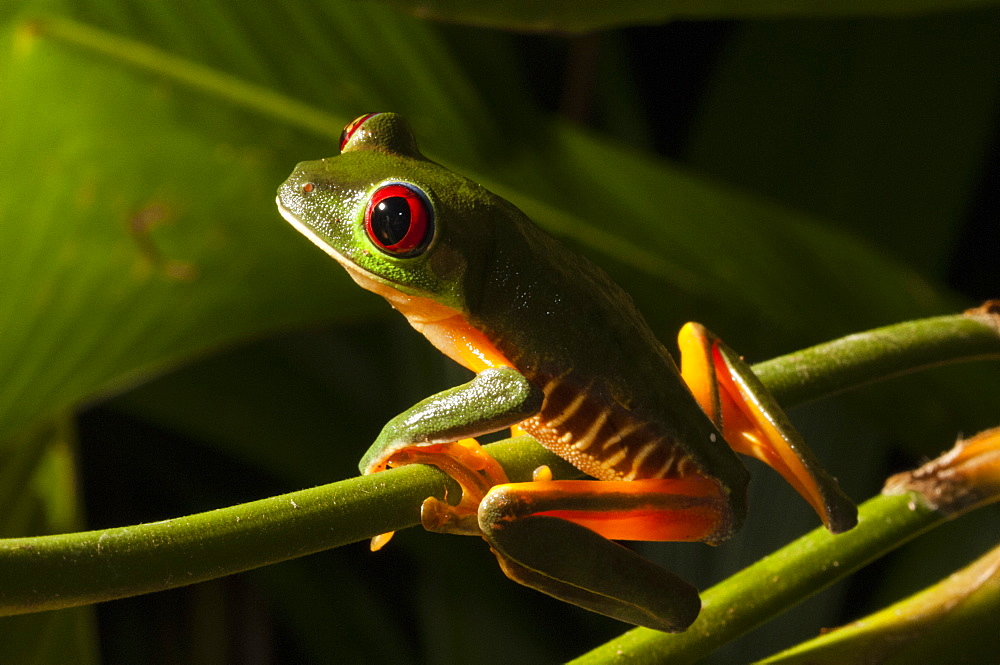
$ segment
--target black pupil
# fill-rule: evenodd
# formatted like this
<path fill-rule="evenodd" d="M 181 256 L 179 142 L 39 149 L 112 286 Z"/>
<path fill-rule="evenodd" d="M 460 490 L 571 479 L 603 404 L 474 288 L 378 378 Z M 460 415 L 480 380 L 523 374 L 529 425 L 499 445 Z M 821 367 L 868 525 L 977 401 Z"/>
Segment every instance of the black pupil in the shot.
<path fill-rule="evenodd" d="M 405 237 L 410 227 L 410 207 L 408 201 L 402 197 L 388 197 L 377 204 L 372 215 L 372 230 L 381 244 L 388 247 L 395 245 Z"/>

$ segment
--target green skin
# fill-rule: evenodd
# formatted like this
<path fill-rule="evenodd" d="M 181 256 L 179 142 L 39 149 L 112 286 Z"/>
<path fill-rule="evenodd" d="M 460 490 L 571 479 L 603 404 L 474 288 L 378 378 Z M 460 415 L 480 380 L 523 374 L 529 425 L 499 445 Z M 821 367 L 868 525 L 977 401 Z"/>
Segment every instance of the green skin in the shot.
<path fill-rule="evenodd" d="M 709 542 L 722 541 L 740 526 L 746 511 L 747 471 L 688 389 L 670 355 L 653 334 L 629 298 L 602 270 L 542 232 L 517 208 L 478 185 L 421 156 L 407 122 L 391 112 L 369 117 L 350 137 L 339 157 L 301 163 L 278 191 L 278 205 L 284 217 L 337 260 L 366 288 L 381 284 L 402 293 L 429 299 L 461 314 L 471 327 L 483 333 L 515 368 L 484 369 L 469 383 L 431 397 L 390 421 L 362 461 L 362 472 L 375 472 L 386 459 L 404 448 L 461 439 L 510 427 L 539 412 L 543 405 L 545 380 L 554 377 L 621 417 L 636 418 L 671 443 L 688 459 L 688 470 L 718 482 L 720 521 Z M 684 630 L 696 617 L 700 606 L 696 590 L 682 580 L 582 526 L 554 517 L 533 516 L 530 510 L 511 507 L 512 485 L 505 485 L 503 493 L 490 493 L 479 507 L 477 530 L 489 541 L 506 573 L 515 580 L 559 598 L 632 623 L 670 631 Z M 397 257 L 375 246 L 365 230 L 365 210 L 374 191 L 392 181 L 416 186 L 427 196 L 433 211 L 433 239 L 421 252 Z M 553 449 L 592 476 L 608 480 L 616 477 L 599 465 Z M 596 509 L 614 511 L 613 498 L 593 498 Z M 579 502 L 581 497 L 557 492 L 552 501 Z M 801 457 L 813 471 L 815 463 L 804 448 Z M 765 395 L 760 401 L 777 409 Z"/>

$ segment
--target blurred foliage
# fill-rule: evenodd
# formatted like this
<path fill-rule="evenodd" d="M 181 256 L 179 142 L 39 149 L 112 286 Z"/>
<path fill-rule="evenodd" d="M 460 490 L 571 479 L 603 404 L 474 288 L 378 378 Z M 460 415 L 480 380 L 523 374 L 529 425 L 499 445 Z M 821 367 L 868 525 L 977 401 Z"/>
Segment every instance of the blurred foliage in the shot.
<path fill-rule="evenodd" d="M 909 15 L 895 2 L 868 1 L 861 17 L 845 2 L 834 20 L 823 6 L 789 20 L 777 2 L 719 3 L 710 20 L 619 28 L 577 37 L 520 34 L 417 19 L 378 3 L 326 0 L 254 4 L 209 0 L 149 4 L 122 0 L 15 0 L 0 7 L 0 467 L 3 533 L 25 535 L 156 520 L 346 477 L 383 422 L 401 409 L 464 376 L 279 218 L 273 206 L 274 190 L 298 161 L 335 154 L 340 126 L 362 112 L 393 109 L 412 120 L 425 153 L 509 197 L 545 227 L 602 264 L 628 289 L 665 342 L 685 319 L 700 319 L 753 361 L 871 326 L 957 310 L 1000 292 L 997 180 L 1000 11 L 992 8 Z M 2 620 L 4 661 L 93 662 L 100 652 L 107 662 L 547 662 L 571 657 L 619 632 L 621 626 L 508 583 L 482 542 L 413 532 L 375 556 L 363 544 L 196 587 L 113 603 L 91 609 Z M 1000 372 L 984 365 L 944 369 L 797 410 L 793 415 L 814 448 L 857 501 L 875 493 L 886 474 L 948 447 L 954 435 L 995 426 Z M 996 544 L 996 509 L 957 522 L 729 648 L 720 662 L 761 657 L 930 583 Z M 742 534 L 722 547 L 652 544 L 643 550 L 702 586 L 717 581 L 812 526 L 808 508 L 769 473 L 754 465 L 753 514 Z M 616 10 L 615 25 L 644 23 L 645 3 Z M 29 653 L 59 633 L 72 653 Z M 346 438 L 357 448 L 332 450 L 325 442 Z"/>

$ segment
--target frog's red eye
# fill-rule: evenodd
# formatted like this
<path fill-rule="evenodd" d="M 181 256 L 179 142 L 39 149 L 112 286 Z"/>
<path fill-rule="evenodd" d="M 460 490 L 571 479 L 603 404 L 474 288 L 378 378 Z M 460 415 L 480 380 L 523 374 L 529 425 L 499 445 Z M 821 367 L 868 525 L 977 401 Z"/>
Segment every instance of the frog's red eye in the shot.
<path fill-rule="evenodd" d="M 345 146 L 353 135 L 367 120 L 379 113 L 369 113 L 358 117 L 346 126 L 343 130 L 340 136 L 340 140 L 339 144 L 340 150 L 342 153 Z"/>
<path fill-rule="evenodd" d="M 370 199 L 365 214 L 365 226 L 368 236 L 377 247 L 386 253 L 397 256 L 413 256 L 419 254 L 429 245 L 433 235 L 433 211 L 429 201 L 424 193 L 412 186 L 400 184 L 388 184 L 377 190 Z"/>
<path fill-rule="evenodd" d="M 307 182 L 302 185 L 302 191 L 305 193 L 310 193 L 314 190 L 315 186 L 312 182 Z"/>

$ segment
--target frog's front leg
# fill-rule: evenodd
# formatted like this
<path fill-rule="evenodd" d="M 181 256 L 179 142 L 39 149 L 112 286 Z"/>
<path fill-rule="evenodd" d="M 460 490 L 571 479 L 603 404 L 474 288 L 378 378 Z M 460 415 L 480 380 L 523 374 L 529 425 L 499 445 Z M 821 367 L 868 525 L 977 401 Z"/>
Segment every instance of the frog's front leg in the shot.
<path fill-rule="evenodd" d="M 669 571 L 650 562 L 611 540 L 711 541 L 730 511 L 728 497 L 717 481 L 699 476 L 682 478 L 623 481 L 542 481 L 500 485 L 490 490 L 479 509 L 479 525 L 508 577 L 559 599 L 626 622 L 668 632 L 683 631 L 696 619 L 701 605 L 697 589 Z"/>
<path fill-rule="evenodd" d="M 687 323 L 678 335 L 682 376 L 703 409 L 721 431 L 729 444 L 736 452 L 756 457 L 780 473 L 813 508 L 831 532 L 838 533 L 852 528 L 857 523 L 857 508 L 840 489 L 836 480 L 823 469 L 770 393 L 740 356 L 700 324 Z"/>
<path fill-rule="evenodd" d="M 370 474 L 390 467 L 418 463 L 434 465 L 461 485 L 463 493 L 460 503 L 453 508 L 431 497 L 425 503 L 422 511 L 424 526 L 431 530 L 478 536 L 479 530 L 476 515 L 479 504 L 491 487 L 508 481 L 506 474 L 497 462 L 484 451 L 472 437 L 494 432 L 513 426 L 538 412 L 544 400 L 543 392 L 513 367 L 497 367 L 482 370 L 471 382 L 430 396 L 389 421 L 359 464 L 362 474 Z M 372 548 L 377 549 L 387 542 L 391 534 L 385 534 L 372 540 Z"/>

